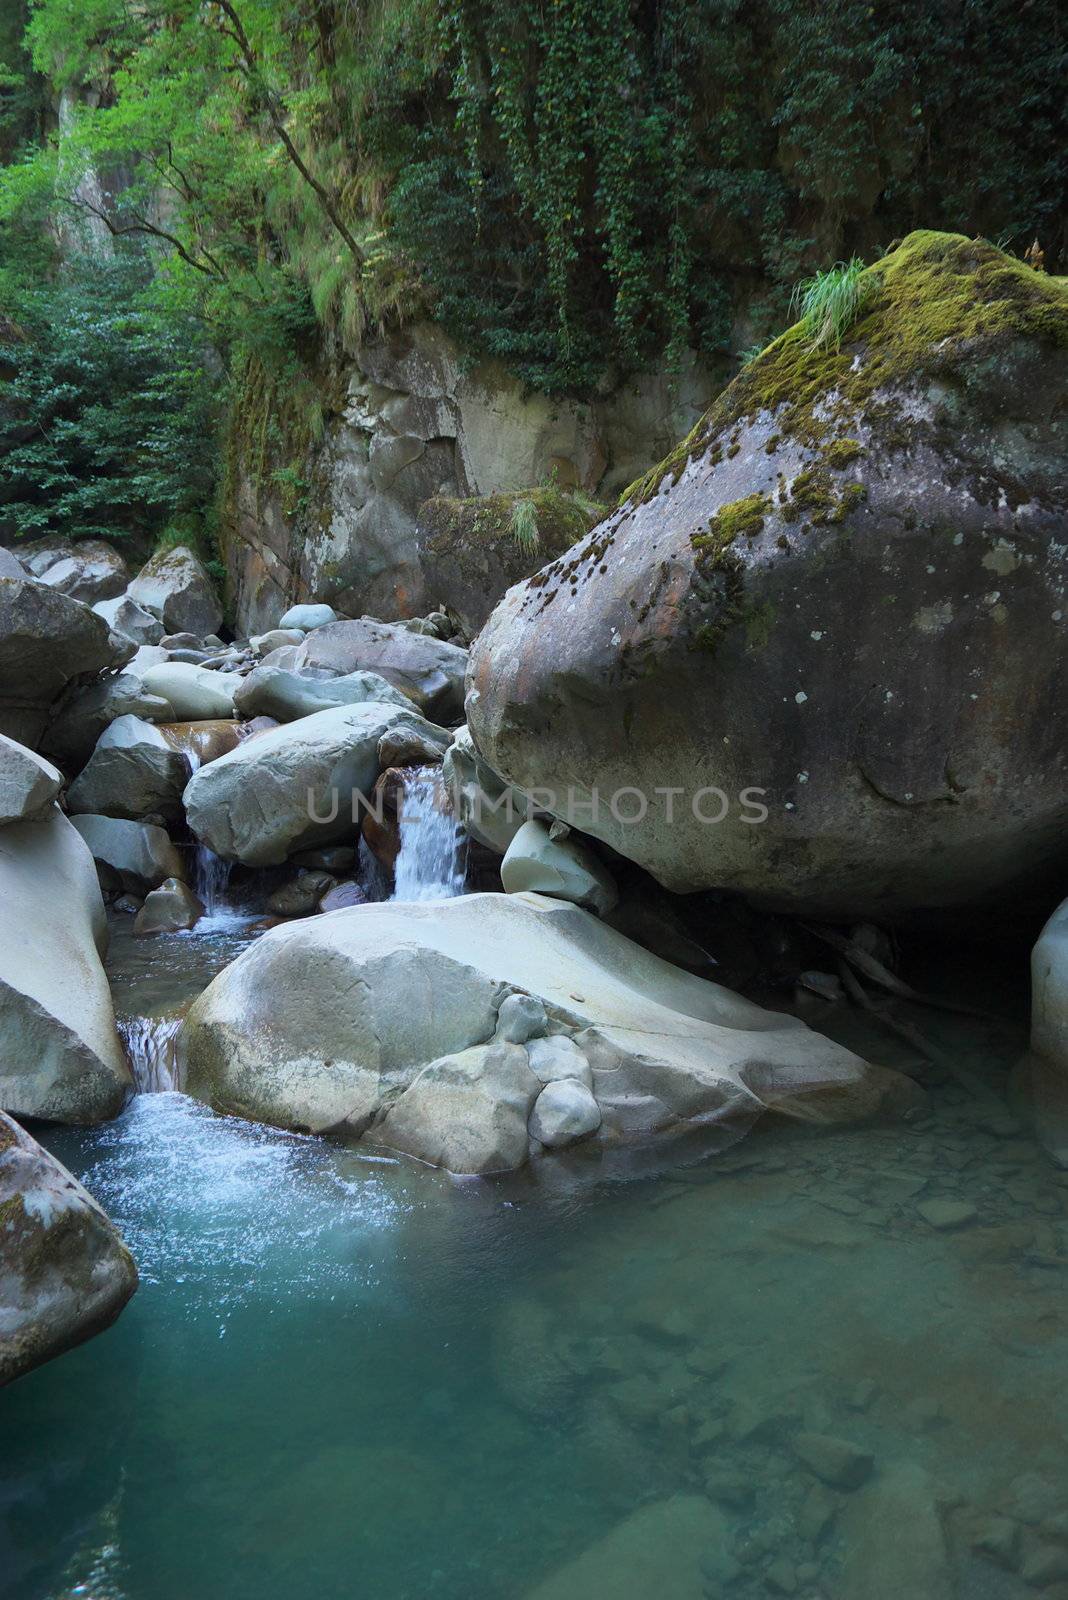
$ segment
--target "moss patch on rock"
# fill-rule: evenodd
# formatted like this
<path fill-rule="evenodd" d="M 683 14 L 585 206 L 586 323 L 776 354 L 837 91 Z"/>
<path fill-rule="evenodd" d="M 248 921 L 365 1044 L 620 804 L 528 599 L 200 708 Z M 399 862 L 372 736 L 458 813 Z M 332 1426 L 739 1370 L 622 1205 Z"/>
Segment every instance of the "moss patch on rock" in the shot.
<path fill-rule="evenodd" d="M 927 380 L 968 363 L 979 363 L 1016 341 L 1031 340 L 1050 347 L 1068 348 L 1068 279 L 1046 276 L 983 240 L 970 240 L 962 235 L 923 230 L 913 233 L 865 272 L 873 284 L 862 314 L 837 350 L 833 345 L 814 346 L 802 322 L 790 328 L 741 371 L 679 447 L 625 492 L 624 501 L 638 506 L 678 479 L 689 462 L 711 450 L 723 454 L 726 436 L 741 423 L 764 412 L 775 415 L 778 433 L 817 449 L 850 417 L 861 415 L 878 391 Z M 839 454 L 828 465 L 846 466 L 840 447 L 858 442 L 838 438 L 828 449 Z"/>
<path fill-rule="evenodd" d="M 514 551 L 517 557 L 527 556 L 535 567 L 562 553 L 591 530 L 606 514 L 607 507 L 585 497 L 553 487 L 540 488 L 464 499 L 442 496 L 431 498 L 420 509 L 419 518 L 427 550 L 435 556 L 458 555 L 488 546 L 504 554 Z M 517 522 L 536 527 L 536 544 L 517 536 Z"/>

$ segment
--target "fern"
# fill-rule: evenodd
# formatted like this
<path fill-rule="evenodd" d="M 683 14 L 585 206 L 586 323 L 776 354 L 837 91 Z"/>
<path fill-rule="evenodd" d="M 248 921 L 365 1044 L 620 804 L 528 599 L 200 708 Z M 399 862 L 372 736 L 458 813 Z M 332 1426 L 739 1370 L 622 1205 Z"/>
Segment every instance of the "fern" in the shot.
<path fill-rule="evenodd" d="M 854 256 L 848 263 L 840 262 L 797 285 L 792 296 L 792 308 L 799 316 L 805 332 L 814 347 L 833 343 L 837 350 L 843 336 L 856 321 L 873 288 L 873 278 L 865 273 L 864 263 Z"/>
<path fill-rule="evenodd" d="M 534 556 L 540 547 L 540 536 L 535 503 L 529 499 L 516 500 L 512 509 L 511 518 L 511 531 L 516 544 L 525 556 Z"/>

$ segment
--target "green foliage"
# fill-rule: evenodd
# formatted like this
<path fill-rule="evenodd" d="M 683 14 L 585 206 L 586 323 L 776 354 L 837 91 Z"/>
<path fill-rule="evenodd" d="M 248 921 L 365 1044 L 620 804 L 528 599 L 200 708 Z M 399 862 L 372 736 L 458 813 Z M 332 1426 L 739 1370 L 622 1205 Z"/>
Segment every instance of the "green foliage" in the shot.
<path fill-rule="evenodd" d="M 875 288 L 873 275 L 865 272 L 864 263 L 855 255 L 849 263 L 841 262 L 804 280 L 795 288 L 791 307 L 797 312 L 805 334 L 813 346 L 831 345 L 839 349 L 843 334 L 851 328 Z"/>
<path fill-rule="evenodd" d="M 538 527 L 537 508 L 533 500 L 529 498 L 520 498 L 513 504 L 511 515 L 511 532 L 517 546 L 526 556 L 533 556 L 540 548 L 540 536 Z"/>
<path fill-rule="evenodd" d="M 5 487 L 0 517 L 21 538 L 54 534 L 71 538 L 136 536 L 144 542 L 178 519 L 198 529 L 204 524 L 213 491 L 216 424 L 212 382 L 204 366 L 201 332 L 196 322 L 159 311 L 143 260 L 124 252 L 111 259 L 75 258 L 54 280 L 23 287 L 9 274 L 4 284 L 9 321 L 0 328 L 0 445 Z"/>

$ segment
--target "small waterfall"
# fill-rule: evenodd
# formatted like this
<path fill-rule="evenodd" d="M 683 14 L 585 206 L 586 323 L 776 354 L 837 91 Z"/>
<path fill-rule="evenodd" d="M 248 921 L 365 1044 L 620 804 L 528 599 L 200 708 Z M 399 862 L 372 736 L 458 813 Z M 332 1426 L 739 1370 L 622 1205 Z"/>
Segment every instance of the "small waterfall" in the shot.
<path fill-rule="evenodd" d="M 462 834 L 447 806 L 440 767 L 428 766 L 413 770 L 406 779 L 399 817 L 400 849 L 395 865 L 394 901 L 426 901 L 455 897 L 463 892 L 465 871 Z"/>
<path fill-rule="evenodd" d="M 212 918 L 219 909 L 229 883 L 232 870 L 232 863 L 221 858 L 206 846 L 198 842 L 194 856 L 193 889 L 205 908 L 205 915 Z"/>
<path fill-rule="evenodd" d="M 138 1094 L 163 1093 L 177 1088 L 176 1041 L 182 1018 L 141 1016 L 119 1020 L 118 1025 Z"/>

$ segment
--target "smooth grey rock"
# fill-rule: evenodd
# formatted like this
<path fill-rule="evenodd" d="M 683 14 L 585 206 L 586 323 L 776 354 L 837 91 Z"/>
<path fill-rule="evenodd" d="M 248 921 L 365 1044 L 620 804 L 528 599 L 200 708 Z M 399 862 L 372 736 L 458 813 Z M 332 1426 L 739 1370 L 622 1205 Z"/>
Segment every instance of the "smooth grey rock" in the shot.
<path fill-rule="evenodd" d="M 545 1580 L 525 1592 L 524 1600 L 629 1600 L 707 1600 L 726 1600 L 727 1591 L 709 1585 L 708 1559 L 728 1551 L 731 1528 L 724 1513 L 701 1494 L 680 1494 L 640 1506 L 609 1532 Z"/>
<path fill-rule="evenodd" d="M 101 815 L 78 814 L 71 817 L 71 823 L 89 848 L 98 867 L 104 867 L 119 879 L 124 890 L 141 895 L 157 887 L 169 878 L 184 878 L 186 874 L 180 854 L 164 828 L 141 822 Z"/>
<path fill-rule="evenodd" d="M 331 606 L 324 604 L 298 604 L 288 609 L 279 620 L 277 627 L 282 630 L 295 629 L 306 633 L 339 620 L 337 613 Z"/>
<path fill-rule="evenodd" d="M 379 770 L 377 747 L 383 733 L 398 726 L 414 731 L 433 731 L 413 709 L 371 702 L 323 711 L 264 733 L 194 774 L 183 796 L 189 825 L 198 839 L 224 858 L 261 866 L 279 864 L 297 852 L 350 837 L 354 827 L 353 806 L 370 799 Z"/>
<path fill-rule="evenodd" d="M 36 817 L 54 802 L 58 795 L 63 781 L 62 775 L 55 766 L 16 741 L 0 734 L 0 826 Z"/>
<path fill-rule="evenodd" d="M 877 298 L 828 364 L 824 389 L 790 389 L 795 343 L 781 338 L 742 371 L 688 440 L 586 539 L 505 596 L 472 646 L 466 716 L 477 747 L 503 779 L 526 791 L 556 790 L 555 812 L 643 867 L 671 891 L 732 890 L 767 908 L 832 920 L 905 918 L 910 912 L 1041 903 L 1051 882 L 1068 876 L 1065 797 L 1068 768 L 1068 566 L 1063 557 L 1068 435 L 1047 399 L 1068 389 L 1068 312 L 1059 286 L 978 239 L 919 233 L 871 269 Z M 937 345 L 906 358 L 898 329 L 917 293 L 944 329 Z M 969 320 L 989 281 L 998 281 L 998 310 L 979 331 Z"/>
<path fill-rule="evenodd" d="M 792 1445 L 795 1454 L 819 1478 L 830 1486 L 843 1490 L 855 1490 L 870 1477 L 874 1464 L 872 1455 L 850 1441 L 833 1436 L 802 1431 L 793 1438 Z"/>
<path fill-rule="evenodd" d="M 511 1046 L 545 1032 L 548 1015 L 582 1031 L 578 1042 L 591 1061 L 597 1102 L 613 1112 L 600 1137 L 640 1139 L 659 1129 L 715 1120 L 742 1132 L 768 1108 L 806 1121 L 846 1122 L 914 1104 L 918 1091 L 898 1074 L 868 1064 L 789 1017 L 767 1012 L 721 987 L 671 968 L 574 905 L 530 895 L 479 894 L 434 902 L 368 904 L 281 926 L 268 932 L 217 977 L 191 1008 L 181 1033 L 188 1091 L 222 1110 L 289 1127 L 377 1138 L 377 1124 L 425 1066 L 485 1045 Z M 617 1110 L 637 1098 L 643 1113 L 628 1125 Z M 544 1087 L 523 1054 L 524 1066 L 537 1094 Z M 659 1107 L 659 1120 L 644 1112 L 650 1099 Z M 468 1061 L 463 1080 L 480 1075 Z"/>
<path fill-rule="evenodd" d="M 80 1183 L 11 1118 L 0 1112 L 0 1261 L 3 1298 L 0 1319 L 0 1387 L 109 1327 L 138 1286 L 137 1268 L 113 1224 Z"/>
<path fill-rule="evenodd" d="M 510 843 L 501 864 L 501 881 L 506 893 L 534 892 L 573 902 L 603 916 L 617 904 L 618 894 L 613 877 L 594 855 L 573 837 L 557 840 L 550 837 L 549 829 L 543 821 L 532 819 L 521 826 Z"/>
<path fill-rule="evenodd" d="M 843 1563 L 835 1594 L 837 1600 L 915 1600 L 946 1600 L 957 1593 L 933 1487 L 922 1467 L 911 1463 L 888 1465 L 863 1492 L 851 1500 L 840 1525 Z"/>
<path fill-rule="evenodd" d="M 930 1226 L 940 1230 L 955 1229 L 975 1220 L 978 1214 L 975 1207 L 966 1201 L 956 1200 L 950 1197 L 935 1197 L 917 1203 L 917 1211 Z"/>
<path fill-rule="evenodd" d="M 237 714 L 245 718 L 263 715 L 274 717 L 278 722 L 290 722 L 334 707 L 373 702 L 411 708 L 414 702 L 376 673 L 360 671 L 338 677 L 327 677 L 304 674 L 265 661 L 246 676 L 235 689 L 234 704 Z"/>
<path fill-rule="evenodd" d="M 54 704 L 72 680 L 98 672 L 114 664 L 118 654 L 105 621 L 82 604 L 30 578 L 0 579 L 0 731 L 32 748 L 37 746 Z"/>
<path fill-rule="evenodd" d="M 15 554 L 10 549 L 0 546 L 0 579 L 11 578 L 22 580 L 27 576 L 27 570 Z"/>
<path fill-rule="evenodd" d="M 467 725 L 457 729 L 443 759 L 443 778 L 455 814 L 464 831 L 479 843 L 503 856 L 520 829 L 532 814 L 533 808 L 528 797 L 505 783 L 477 752 Z"/>
<path fill-rule="evenodd" d="M 125 560 L 112 546 L 103 541 L 79 541 L 72 549 L 71 554 L 48 566 L 40 580 L 56 590 L 95 608 L 95 602 L 110 600 L 123 594 L 129 580 L 129 572 Z"/>
<path fill-rule="evenodd" d="M 204 912 L 203 903 L 183 881 L 171 876 L 159 886 L 148 893 L 135 919 L 134 930 L 136 936 L 141 937 L 192 929 Z"/>
<path fill-rule="evenodd" d="M 1046 1150 L 1061 1167 L 1068 1167 L 1068 902 L 1067 898 L 1055 910 L 1044 925 L 1031 954 L 1031 1088 L 1039 1137 Z"/>
<path fill-rule="evenodd" d="M 284 629 L 280 627 L 263 634 L 253 636 L 248 643 L 258 658 L 263 659 L 277 649 L 297 646 L 304 640 L 305 632 L 299 629 Z"/>
<path fill-rule="evenodd" d="M 466 650 L 434 638 L 415 635 L 401 626 L 366 618 L 329 624 L 312 632 L 296 650 L 291 664 L 298 670 L 319 668 L 341 676 L 358 671 L 375 672 L 406 694 L 427 717 L 446 724 L 463 719 L 464 678 L 468 658 Z"/>
<path fill-rule="evenodd" d="M 129 585 L 128 592 L 131 599 L 160 618 L 169 633 L 188 632 L 194 635 L 198 643 L 205 635 L 216 633 L 223 620 L 222 608 L 210 578 L 193 552 L 183 545 L 156 552 Z"/>
<path fill-rule="evenodd" d="M 83 1124 L 102 1121 L 118 1113 L 131 1086 L 129 1070 L 117 1035 L 109 986 L 99 959 L 106 940 L 106 920 L 92 855 L 67 819 L 54 807 L 37 820 L 11 823 L 0 831 L 0 1106 L 14 1115 Z"/>
<path fill-rule="evenodd" d="M 169 820 L 181 818 L 183 791 L 189 778 L 190 764 L 186 755 L 157 726 L 131 714 L 119 717 L 103 731 L 89 760 L 68 792 L 68 808 L 72 812 L 138 820 L 151 813 L 158 813 Z"/>
<path fill-rule="evenodd" d="M 84 767 L 104 730 L 121 716 L 131 716 L 157 724 L 173 720 L 174 714 L 169 702 L 145 689 L 135 662 L 131 662 L 121 672 L 106 675 L 91 683 L 74 685 L 65 695 L 53 720 L 45 731 L 42 742 L 45 752 L 56 760 L 69 776 L 74 776 Z"/>
<path fill-rule="evenodd" d="M 573 1077 L 563 1077 L 545 1085 L 535 1101 L 529 1123 L 529 1133 L 548 1148 L 557 1148 L 573 1143 L 594 1133 L 601 1125 L 601 1113 L 591 1089 Z"/>
<path fill-rule="evenodd" d="M 588 1060 L 571 1038 L 560 1035 L 531 1039 L 527 1045 L 528 1060 L 532 1070 L 543 1084 L 562 1079 L 575 1079 L 588 1088 L 592 1088 L 592 1073 Z"/>
<path fill-rule="evenodd" d="M 169 701 L 176 721 L 197 721 L 229 717 L 234 714 L 234 697 L 236 681 L 231 675 L 224 675 L 199 666 L 174 660 L 148 667 L 142 674 L 142 683 L 147 691 Z"/>
<path fill-rule="evenodd" d="M 75 549 L 74 544 L 69 540 L 54 536 L 46 536 L 41 539 L 19 544 L 17 552 L 20 561 L 25 571 L 35 578 L 40 578 L 55 564 L 72 556 Z"/>
<path fill-rule="evenodd" d="M 527 1120 L 541 1085 L 527 1066 L 525 1052 L 517 1045 L 498 1043 L 475 1047 L 429 1063 L 390 1108 L 375 1129 L 375 1142 L 464 1176 L 513 1170 L 524 1162 L 527 1152 Z"/>
<path fill-rule="evenodd" d="M 113 633 L 139 647 L 143 645 L 158 645 L 163 635 L 162 623 L 151 613 L 140 606 L 124 593 L 115 597 L 99 601 L 92 606 L 94 613 L 102 617 Z"/>

